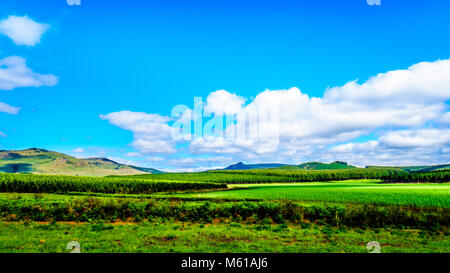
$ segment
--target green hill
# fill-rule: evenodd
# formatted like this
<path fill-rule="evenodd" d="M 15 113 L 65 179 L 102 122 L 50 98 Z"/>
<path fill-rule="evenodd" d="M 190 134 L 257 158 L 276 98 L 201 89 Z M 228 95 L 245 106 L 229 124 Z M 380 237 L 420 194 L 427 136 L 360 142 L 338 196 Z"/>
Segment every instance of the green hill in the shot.
<path fill-rule="evenodd" d="M 322 170 L 345 169 L 351 169 L 356 167 L 349 165 L 345 162 L 340 161 L 336 161 L 331 163 L 313 162 L 308 162 L 297 165 L 293 165 L 276 163 L 249 164 L 245 164 L 241 162 L 224 168 L 224 170 L 239 170 L 260 169 L 266 169 L 268 168 L 290 170 Z"/>
<path fill-rule="evenodd" d="M 121 164 L 106 158 L 94 158 L 80 159 L 61 153 L 35 148 L 23 150 L 0 150 L 0 172 L 13 173 L 26 173 L 49 174 L 71 175 L 90 176 L 123 175 L 127 175 L 153 173 L 160 173 L 162 172 L 151 168 L 144 168 Z"/>
<path fill-rule="evenodd" d="M 343 169 L 349 169 L 356 168 L 355 166 L 349 165 L 345 162 L 340 161 L 336 161 L 331 163 L 313 162 L 308 162 L 300 164 L 295 167 L 297 167 L 301 169 L 314 170 L 324 170 Z"/>
<path fill-rule="evenodd" d="M 437 171 L 450 170 L 450 164 L 442 164 L 438 165 L 434 165 L 414 166 L 368 166 L 365 168 L 395 168 L 405 170 L 409 172 L 422 172 Z"/>
<path fill-rule="evenodd" d="M 223 169 L 226 170 L 240 170 L 259 169 L 274 168 L 279 167 L 286 166 L 288 165 L 277 163 L 272 163 L 252 164 L 245 164 L 241 162 L 238 162 L 238 163 L 231 165 Z"/>

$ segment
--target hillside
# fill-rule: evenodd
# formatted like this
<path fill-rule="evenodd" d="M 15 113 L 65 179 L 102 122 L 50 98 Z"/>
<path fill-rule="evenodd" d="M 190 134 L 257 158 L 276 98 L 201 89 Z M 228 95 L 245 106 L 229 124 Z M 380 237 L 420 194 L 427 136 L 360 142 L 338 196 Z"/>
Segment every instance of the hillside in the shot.
<path fill-rule="evenodd" d="M 240 170 L 257 169 L 274 168 L 284 166 L 287 164 L 274 163 L 270 163 L 254 164 L 245 164 L 241 162 L 238 162 L 238 163 L 231 165 L 223 169 L 226 170 Z"/>
<path fill-rule="evenodd" d="M 401 169 L 405 170 L 409 172 L 420 172 L 439 171 L 450 170 L 450 164 L 441 164 L 439 165 L 434 165 L 414 166 L 368 166 L 365 168 L 394 168 Z"/>
<path fill-rule="evenodd" d="M 95 176 L 118 175 L 127 175 L 153 173 L 161 173 L 160 171 L 150 168 L 144 168 L 121 164 L 106 158 L 94 158 L 80 159 L 61 153 L 35 148 L 23 150 L 0 150 L 0 172 L 13 173 L 26 173 L 49 174 Z"/>
<path fill-rule="evenodd" d="M 238 170 L 259 169 L 273 168 L 282 169 L 286 169 L 297 170 L 301 169 L 312 170 L 324 170 L 343 169 L 347 169 L 356 168 L 356 167 L 349 165 L 345 162 L 340 161 L 336 161 L 331 163 L 313 162 L 308 162 L 297 165 L 293 165 L 277 163 L 272 163 L 250 164 L 245 164 L 241 162 L 229 166 L 223 169 L 226 170 Z"/>
<path fill-rule="evenodd" d="M 349 165 L 345 162 L 340 161 L 336 161 L 331 163 L 313 162 L 308 162 L 297 165 L 297 167 L 302 168 L 300 169 L 315 170 L 324 170 L 343 169 L 348 169 L 357 168 L 354 166 Z"/>

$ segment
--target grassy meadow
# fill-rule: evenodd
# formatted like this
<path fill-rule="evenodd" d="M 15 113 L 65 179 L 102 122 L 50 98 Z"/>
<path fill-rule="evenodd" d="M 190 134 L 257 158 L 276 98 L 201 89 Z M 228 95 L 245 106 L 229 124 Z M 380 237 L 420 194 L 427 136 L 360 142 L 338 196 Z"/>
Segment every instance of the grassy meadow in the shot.
<path fill-rule="evenodd" d="M 379 241 L 382 247 L 382 252 L 399 253 L 450 252 L 450 244 L 447 235 L 419 230 L 373 229 L 341 228 L 322 226 L 313 224 L 305 225 L 244 224 L 233 222 L 213 223 L 209 224 L 180 222 L 158 219 L 151 222 L 134 223 L 130 222 L 100 223 L 95 224 L 63 222 L 59 223 L 33 222 L 0 222 L 0 249 L 4 252 L 38 252 L 67 253 L 66 244 L 71 241 L 76 241 L 80 243 L 82 252 L 131 253 L 155 252 L 160 253 L 180 252 L 221 253 L 225 252 L 248 253 L 312 253 L 367 253 L 366 244 L 370 241 Z"/>
<path fill-rule="evenodd" d="M 244 199 L 281 200 L 312 202 L 341 203 L 367 204 L 415 206 L 422 207 L 435 207 L 450 208 L 450 184 L 383 184 L 376 180 L 354 180 L 342 182 L 318 182 L 279 184 L 234 184 L 229 186 L 229 190 L 200 193 L 187 193 L 177 196 L 189 196 L 205 198 L 218 198 L 227 199 L 231 198 Z"/>
<path fill-rule="evenodd" d="M 317 170 L 311 171 L 274 169 L 239 171 L 218 171 L 198 173 L 150 174 L 96 178 L 92 177 L 21 174 L 0 174 L 0 252 L 65 252 L 65 243 L 75 240 L 81 244 L 83 252 L 368 252 L 364 245 L 370 241 L 379 241 L 383 252 L 450 252 L 450 185 L 445 172 L 405 176 L 405 171 L 390 168 L 385 170 L 375 169 Z M 401 175 L 411 180 L 400 183 L 387 183 Z M 307 182 L 315 178 L 319 182 Z"/>

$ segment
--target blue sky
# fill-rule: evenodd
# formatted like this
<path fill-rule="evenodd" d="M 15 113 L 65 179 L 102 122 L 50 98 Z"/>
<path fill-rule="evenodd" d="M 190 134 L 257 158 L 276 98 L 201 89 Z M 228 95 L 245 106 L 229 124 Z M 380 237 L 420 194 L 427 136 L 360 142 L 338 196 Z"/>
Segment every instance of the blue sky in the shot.
<path fill-rule="evenodd" d="M 448 66 L 435 61 L 450 59 L 450 3 L 446 1 L 404 1 L 382 0 L 380 6 L 369 6 L 365 0 L 333 1 L 125 1 L 97 1 L 81 0 L 81 5 L 68 5 L 65 0 L 53 1 L 7 1 L 0 2 L 0 20 L 8 20 L 9 16 L 27 17 L 34 22 L 48 27 L 35 44 L 22 44 L 4 32 L 0 37 L 0 61 L 14 55 L 26 60 L 26 67 L 36 73 L 55 76 L 57 80 L 53 83 L 16 86 L 10 90 L 1 90 L 2 82 L 15 75 L 0 76 L 0 101 L 20 111 L 14 113 L 0 112 L 0 149 L 18 149 L 38 147 L 64 152 L 78 156 L 107 156 L 122 162 L 164 169 L 189 170 L 223 166 L 235 162 L 279 162 L 298 163 L 308 160 L 346 160 L 358 165 L 377 164 L 393 164 L 447 163 L 450 146 L 447 139 L 425 144 L 421 138 L 430 139 L 448 135 L 448 91 L 445 87 Z M 401 92 L 405 87 L 394 90 L 384 101 L 354 102 L 375 109 L 369 113 L 354 112 L 355 119 L 370 120 L 366 115 L 376 115 L 377 103 L 384 105 L 402 95 L 405 99 L 383 112 L 388 118 L 368 124 L 361 122 L 340 123 L 336 128 L 326 122 L 315 131 L 307 134 L 281 129 L 279 148 L 265 153 L 231 142 L 229 149 L 217 149 L 217 139 L 192 142 L 174 142 L 149 130 L 142 132 L 139 128 L 156 126 L 159 133 L 167 122 L 147 116 L 132 115 L 137 112 L 168 118 L 174 105 L 182 104 L 194 108 L 194 97 L 202 97 L 204 101 L 218 90 L 228 91 L 215 98 L 245 108 L 266 90 L 276 100 L 288 97 L 301 100 L 299 93 L 324 100 L 322 107 L 349 114 L 341 104 L 331 103 L 323 96 L 326 89 L 335 87 L 340 94 L 355 94 L 342 86 L 357 79 L 362 83 L 380 73 L 408 68 L 422 62 L 429 62 L 433 67 L 423 67 L 416 86 L 407 86 L 422 104 L 408 100 L 409 96 Z M 294 112 L 281 126 L 292 124 L 316 124 L 319 119 L 309 120 L 310 112 Z M 442 78 L 434 79 L 444 86 L 437 97 L 429 98 L 433 86 L 429 71 L 442 72 Z M 406 112 L 396 117 L 393 113 L 397 109 L 410 109 L 415 106 L 409 117 L 417 115 L 415 122 L 391 122 L 398 119 L 405 120 Z M 366 90 L 362 84 L 354 89 L 375 93 L 381 84 Z M 158 143 L 159 148 L 168 145 L 173 149 L 156 149 L 147 142 Z M 313 116 L 321 109 L 310 108 Z M 125 122 L 131 114 L 132 124 Z M 403 147 L 397 143 L 411 143 Z M 371 153 L 383 155 L 374 157 Z"/>

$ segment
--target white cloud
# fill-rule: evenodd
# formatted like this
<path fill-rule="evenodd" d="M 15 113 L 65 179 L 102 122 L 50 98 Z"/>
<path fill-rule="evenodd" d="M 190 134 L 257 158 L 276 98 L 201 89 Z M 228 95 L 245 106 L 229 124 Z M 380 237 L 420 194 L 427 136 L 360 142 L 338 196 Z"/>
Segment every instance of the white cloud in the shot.
<path fill-rule="evenodd" d="M 165 126 L 166 122 L 170 121 L 170 118 L 158 115 L 159 114 L 149 114 L 141 112 L 133 112 L 125 110 L 125 111 L 116 112 L 105 115 L 100 115 L 100 119 L 108 120 L 112 124 L 124 129 L 132 131 L 136 133 L 148 134 L 150 133 L 164 136 L 165 135 L 170 134 L 170 126 Z"/>
<path fill-rule="evenodd" d="M 434 147 L 446 145 L 450 145 L 450 129 L 421 129 L 417 130 L 405 130 L 390 132 L 384 135 L 379 138 L 380 143 L 388 147 L 397 148 L 406 148 L 429 147 Z"/>
<path fill-rule="evenodd" d="M 220 169 L 223 168 L 223 165 L 219 165 L 221 166 L 211 166 L 213 167 L 205 166 L 198 167 L 184 168 L 172 168 L 174 167 L 168 168 L 162 168 L 159 170 L 166 172 L 199 172 L 216 169 Z"/>
<path fill-rule="evenodd" d="M 327 90 L 325 96 L 328 100 L 338 102 L 362 102 L 377 105 L 382 102 L 392 105 L 398 104 L 403 105 L 406 103 L 411 104 L 419 104 L 434 102 L 441 102 L 450 98 L 450 60 L 440 60 L 433 62 L 422 62 L 414 65 L 405 70 L 397 70 L 379 74 L 371 78 L 363 84 L 359 84 L 354 81 L 348 83 L 341 87 L 337 87 Z"/>
<path fill-rule="evenodd" d="M 34 46 L 39 43 L 42 35 L 48 30 L 50 26 L 46 24 L 39 23 L 34 21 L 27 16 L 20 17 L 12 15 L 5 19 L 0 22 L 0 33 L 5 35 L 12 39 L 15 44 L 20 45 Z"/>
<path fill-rule="evenodd" d="M 100 115 L 100 119 L 107 120 L 112 124 L 126 130 L 132 131 L 134 136 L 134 140 L 130 145 L 143 154 L 154 153 L 172 153 L 176 151 L 174 147 L 174 141 L 171 134 L 172 128 L 167 123 L 172 119 L 156 114 L 149 114 L 140 112 L 120 111 L 121 112 L 116 112 L 105 115 Z"/>
<path fill-rule="evenodd" d="M 443 118 L 439 119 L 439 122 L 445 125 L 450 125 L 450 112 L 446 112 L 442 117 Z"/>
<path fill-rule="evenodd" d="M 448 161 L 450 157 L 444 152 L 450 149 L 450 130 L 444 126 L 450 121 L 447 102 L 450 98 L 450 60 L 441 60 L 434 62 L 422 62 L 403 70 L 392 71 L 374 76 L 362 84 L 352 81 L 342 86 L 327 89 L 322 97 L 311 97 L 295 87 L 281 90 L 264 90 L 245 106 L 245 99 L 224 90 L 213 92 L 206 100 L 206 112 L 214 112 L 220 115 L 225 112 L 237 114 L 237 123 L 226 128 L 225 132 L 227 136 L 242 127 L 246 129 L 247 134 L 232 139 L 221 136 L 208 135 L 192 140 L 189 144 L 189 152 L 193 154 L 229 154 L 238 159 L 244 158 L 253 160 L 286 161 L 322 160 L 327 161 L 346 160 L 354 164 L 406 163 L 438 163 Z M 119 127 L 133 131 L 135 136 L 132 145 L 141 152 L 157 151 L 174 153 L 177 142 L 169 140 L 170 129 L 166 127 L 168 119 L 150 114 L 128 112 L 128 115 L 136 115 L 147 118 L 130 119 L 124 124 L 120 123 Z M 260 109 L 274 109 L 278 108 L 276 124 L 264 120 L 254 119 Z M 188 158 L 171 163 L 197 166 L 201 161 Z M 358 137 L 370 135 L 374 140 L 358 142 Z M 277 138 L 279 145 L 268 146 L 263 143 Z M 259 128 L 265 128 L 260 135 L 251 135 Z M 119 123 L 110 120 L 111 124 Z"/>
<path fill-rule="evenodd" d="M 139 162 L 129 160 L 119 157 L 110 156 L 107 158 L 120 164 L 122 164 L 134 166 L 138 166 L 140 165 Z"/>
<path fill-rule="evenodd" d="M 360 143 L 355 142 L 338 145 L 326 150 L 320 151 L 322 157 L 331 160 L 345 160 L 360 166 L 371 165 L 404 165 L 433 164 L 450 163 L 450 129 L 443 128 L 439 129 L 424 128 L 424 129 L 390 131 L 385 133 L 379 137 L 377 141 L 374 140 Z"/>
<path fill-rule="evenodd" d="M 81 0 L 67 0 L 67 2 L 66 0 L 67 4 L 71 6 L 76 5 L 78 6 L 81 5 Z"/>
<path fill-rule="evenodd" d="M 19 107 L 14 107 L 2 102 L 0 102 L 0 112 L 8 113 L 9 114 L 15 115 L 19 113 L 20 109 Z"/>
<path fill-rule="evenodd" d="M 242 111 L 256 112 L 256 109 L 277 105 L 279 109 L 279 117 L 278 130 L 267 130 L 268 134 L 272 131 L 280 137 L 280 145 L 276 150 L 262 149 L 257 140 L 252 138 L 240 139 L 230 142 L 220 137 L 205 137 L 194 140 L 191 144 L 191 151 L 219 153 L 246 153 L 253 152 L 258 155 L 267 152 L 289 150 L 294 153 L 312 145 L 316 147 L 349 141 L 374 131 L 408 127 L 415 128 L 423 126 L 428 122 L 441 118 L 446 107 L 446 100 L 450 99 L 450 60 L 443 60 L 430 63 L 420 63 L 412 66 L 406 70 L 393 71 L 370 78 L 367 82 L 360 84 L 353 81 L 342 86 L 328 89 L 322 97 L 310 97 L 297 88 L 292 88 L 285 90 L 267 90 L 257 95 L 254 100 L 244 107 Z M 267 127 L 263 122 L 258 124 L 249 124 L 248 131 L 254 131 L 256 126 Z"/>
<path fill-rule="evenodd" d="M 378 141 L 367 141 L 369 142 L 357 143 L 348 143 L 335 146 L 330 148 L 329 150 L 330 152 L 345 153 L 363 151 L 375 150 L 378 145 Z"/>
<path fill-rule="evenodd" d="M 33 87 L 48 86 L 52 86 L 57 84 L 57 77 L 53 75 L 49 74 L 42 74 L 36 73 L 26 66 L 26 59 L 16 56 L 12 56 L 0 60 L 0 89 L 7 90 L 11 90 L 18 87 Z"/>
<path fill-rule="evenodd" d="M 110 155 L 112 153 L 116 152 L 116 149 L 112 149 L 100 147 L 93 146 L 90 146 L 86 147 L 78 147 L 72 150 L 66 151 L 67 154 L 80 158 L 85 158 L 102 157 L 106 157 Z"/>
<path fill-rule="evenodd" d="M 177 150 L 173 147 L 174 145 L 171 140 L 167 139 L 154 139 L 153 136 L 145 135 L 141 135 L 140 138 L 135 139 L 131 144 L 132 148 L 133 147 L 142 153 L 146 154 L 155 153 L 173 153 Z"/>
<path fill-rule="evenodd" d="M 128 157 L 138 157 L 142 156 L 142 154 L 137 152 L 128 152 L 130 153 L 126 153 L 125 156 Z"/>
<path fill-rule="evenodd" d="M 146 160 L 152 162 L 157 162 L 162 161 L 165 159 L 162 157 L 147 157 Z"/>
<path fill-rule="evenodd" d="M 75 149 L 71 152 L 76 153 L 84 153 L 85 151 L 83 148 L 79 147 Z"/>
<path fill-rule="evenodd" d="M 356 143 L 349 143 L 333 147 L 330 149 L 316 151 L 316 156 L 324 160 L 328 161 L 343 160 L 357 166 L 378 165 L 383 165 L 387 166 L 391 165 L 401 165 L 405 166 L 412 165 L 420 165 L 437 164 L 450 163 L 450 150 L 448 145 L 425 146 L 403 147 L 390 147 L 384 143 L 376 141 L 368 141 L 370 142 Z"/>
<path fill-rule="evenodd" d="M 7 136 L 4 132 L 0 131 L 0 137 L 7 137 Z"/>
<path fill-rule="evenodd" d="M 209 163 L 214 163 L 212 162 L 219 163 L 230 163 L 232 159 L 231 157 L 217 156 L 211 156 L 213 157 L 208 157 L 204 158 L 200 157 L 191 157 L 179 158 L 170 160 L 171 165 L 182 166 L 189 165 L 193 164 L 206 162 Z"/>
<path fill-rule="evenodd" d="M 246 99 L 235 94 L 232 94 L 225 90 L 220 90 L 210 93 L 206 100 L 205 113 L 214 113 L 218 115 L 227 114 L 234 114 L 240 112 L 242 109 L 242 105 L 245 103 Z"/>
<path fill-rule="evenodd" d="M 205 136 L 193 140 L 190 144 L 190 151 L 193 153 L 205 153 L 228 154 L 232 154 L 241 152 L 243 147 L 239 147 L 237 142 L 233 141 L 227 141 L 227 139 L 221 137 Z"/>

